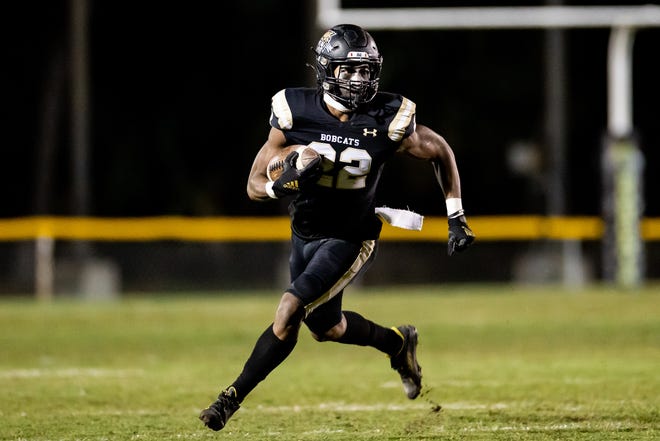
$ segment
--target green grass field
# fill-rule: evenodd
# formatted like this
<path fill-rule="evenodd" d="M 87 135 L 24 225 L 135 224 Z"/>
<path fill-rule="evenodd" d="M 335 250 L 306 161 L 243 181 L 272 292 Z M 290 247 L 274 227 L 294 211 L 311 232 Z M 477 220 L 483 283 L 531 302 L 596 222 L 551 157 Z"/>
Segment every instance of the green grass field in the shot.
<path fill-rule="evenodd" d="M 120 301 L 105 303 L 63 300 L 44 305 L 28 299 L 0 300 L 0 440 L 188 440 L 193 439 L 276 440 L 660 440 L 660 290 L 657 286 L 632 293 L 595 288 L 572 292 L 556 288 L 451 285 L 435 287 L 407 287 L 363 290 L 352 287 L 345 294 L 345 308 L 356 310 L 375 321 L 388 326 L 411 322 L 420 329 L 418 356 L 424 372 L 424 392 L 416 401 L 407 400 L 386 356 L 370 348 L 315 342 L 304 329 L 294 353 L 249 396 L 222 432 L 211 432 L 196 417 L 239 372 L 257 337 L 271 321 L 280 294 L 245 292 L 149 296 L 127 295 Z"/>

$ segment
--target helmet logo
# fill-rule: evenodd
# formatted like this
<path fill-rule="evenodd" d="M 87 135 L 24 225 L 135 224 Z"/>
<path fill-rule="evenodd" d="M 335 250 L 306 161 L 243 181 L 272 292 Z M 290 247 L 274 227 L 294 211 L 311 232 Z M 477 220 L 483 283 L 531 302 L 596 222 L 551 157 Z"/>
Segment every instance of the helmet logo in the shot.
<path fill-rule="evenodd" d="M 328 30 L 320 39 L 317 45 L 316 49 L 316 53 L 319 54 L 325 49 L 326 51 L 330 51 L 332 47 L 330 44 L 331 39 L 338 34 L 336 32 L 332 30 Z"/>

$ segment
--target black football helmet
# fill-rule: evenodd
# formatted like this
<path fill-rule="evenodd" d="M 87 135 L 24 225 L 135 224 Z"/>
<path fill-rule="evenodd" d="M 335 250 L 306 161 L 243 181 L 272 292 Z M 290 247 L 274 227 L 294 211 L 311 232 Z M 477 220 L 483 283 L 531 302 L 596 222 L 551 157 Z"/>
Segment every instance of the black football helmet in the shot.
<path fill-rule="evenodd" d="M 315 47 L 316 61 L 315 68 L 319 90 L 327 94 L 350 110 L 354 110 L 361 104 L 371 101 L 378 91 L 382 59 L 375 42 L 370 34 L 357 25 L 347 24 L 339 24 L 326 31 Z M 370 71 L 370 79 L 366 81 L 358 81 L 335 78 L 335 70 L 339 65 L 353 65 L 359 65 L 368 64 Z"/>

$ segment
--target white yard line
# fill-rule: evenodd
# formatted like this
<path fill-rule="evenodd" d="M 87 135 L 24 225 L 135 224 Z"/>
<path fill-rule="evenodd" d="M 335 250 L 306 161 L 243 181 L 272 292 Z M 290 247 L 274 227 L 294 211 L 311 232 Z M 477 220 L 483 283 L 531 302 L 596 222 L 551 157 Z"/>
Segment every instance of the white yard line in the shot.
<path fill-rule="evenodd" d="M 141 376 L 145 373 L 142 369 L 120 369 L 98 368 L 62 368 L 58 369 L 38 368 L 32 369 L 20 369 L 0 370 L 0 378 L 39 378 L 43 377 L 56 378 L 69 378 L 92 377 L 113 377 L 117 378 Z"/>
<path fill-rule="evenodd" d="M 324 411 L 351 412 L 400 411 L 430 409 L 432 404 L 424 401 L 416 401 L 418 402 L 403 404 L 380 403 L 372 404 L 365 404 L 338 402 L 330 402 L 308 405 L 280 406 L 257 405 L 250 408 L 254 411 L 273 413 L 301 412 L 317 410 Z M 482 409 L 503 409 L 513 407 L 505 403 L 491 403 L 487 404 L 462 402 L 449 403 L 441 404 L 442 408 L 447 409 L 459 410 Z M 250 407 L 243 406 L 242 410 L 244 409 L 249 411 Z"/>

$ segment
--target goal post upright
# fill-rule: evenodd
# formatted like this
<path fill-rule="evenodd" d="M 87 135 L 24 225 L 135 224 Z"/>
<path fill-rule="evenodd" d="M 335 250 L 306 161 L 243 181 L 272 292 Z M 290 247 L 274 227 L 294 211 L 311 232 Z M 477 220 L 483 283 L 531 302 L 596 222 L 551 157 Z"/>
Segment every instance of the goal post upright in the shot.
<path fill-rule="evenodd" d="M 606 232 L 603 244 L 603 255 L 605 263 L 605 279 L 610 279 L 623 288 L 633 288 L 641 284 L 644 278 L 643 247 L 640 231 L 643 195 L 642 181 L 643 157 L 633 135 L 631 67 L 634 36 L 637 29 L 648 27 L 660 27 L 660 5 L 620 6 L 526 6 L 383 8 L 342 8 L 341 0 L 316 0 L 316 26 L 325 29 L 339 23 L 355 23 L 371 30 L 464 30 L 610 28 L 607 66 L 608 96 L 608 128 L 601 158 L 603 174 L 602 199 Z"/>
<path fill-rule="evenodd" d="M 634 288 L 642 283 L 645 271 L 644 258 L 644 248 L 642 244 L 640 225 L 643 209 L 643 187 L 641 178 L 644 166 L 644 159 L 635 138 L 632 115 L 632 52 L 636 28 L 628 26 L 620 26 L 612 28 L 608 49 L 608 132 L 603 147 L 601 162 L 603 190 L 602 201 L 605 232 L 603 239 L 603 252 L 604 278 L 609 281 L 616 281 L 618 285 L 627 288 Z"/>

